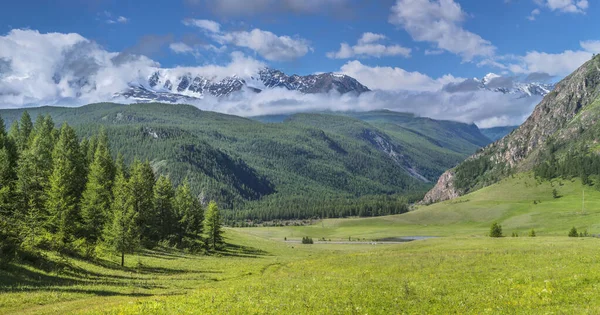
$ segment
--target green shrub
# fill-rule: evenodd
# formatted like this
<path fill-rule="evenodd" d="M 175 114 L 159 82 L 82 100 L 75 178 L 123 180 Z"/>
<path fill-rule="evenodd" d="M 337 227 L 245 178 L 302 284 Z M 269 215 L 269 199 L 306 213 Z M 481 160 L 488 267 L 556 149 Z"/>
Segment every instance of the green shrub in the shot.
<path fill-rule="evenodd" d="M 497 223 L 493 223 L 491 227 L 489 236 L 492 237 L 503 237 L 501 225 Z"/>
<path fill-rule="evenodd" d="M 534 229 L 530 229 L 532 230 L 529 232 L 529 237 L 535 237 L 536 235 L 536 233 Z"/>
<path fill-rule="evenodd" d="M 579 235 L 577 230 L 576 227 L 572 227 L 572 228 L 569 232 L 568 236 L 571 237 L 578 237 Z"/>
<path fill-rule="evenodd" d="M 302 240 L 302 244 L 312 244 L 314 243 L 312 238 L 308 237 L 303 237 Z"/>

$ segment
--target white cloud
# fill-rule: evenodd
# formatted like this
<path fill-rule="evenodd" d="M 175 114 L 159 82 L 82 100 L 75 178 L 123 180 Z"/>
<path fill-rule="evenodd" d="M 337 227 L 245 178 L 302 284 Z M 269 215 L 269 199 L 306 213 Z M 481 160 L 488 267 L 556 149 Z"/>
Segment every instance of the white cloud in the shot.
<path fill-rule="evenodd" d="M 251 31 L 245 31 L 231 32 L 218 35 L 214 37 L 219 43 L 224 44 L 228 43 L 240 47 L 249 48 L 264 58 L 271 61 L 287 61 L 294 60 L 307 54 L 312 49 L 307 40 L 300 38 L 294 38 L 287 36 L 278 36 L 271 32 L 258 29 L 254 29 Z"/>
<path fill-rule="evenodd" d="M 438 79 L 434 79 L 424 74 L 417 72 L 410 72 L 398 67 L 372 67 L 365 65 L 357 60 L 348 62 L 340 68 L 340 72 L 350 76 L 354 78 L 371 89 L 375 89 L 391 91 L 407 90 L 410 91 L 438 91 L 445 85 L 449 83 L 463 81 L 464 79 L 460 78 L 456 78 L 451 75 L 446 75 Z"/>
<path fill-rule="evenodd" d="M 186 19 L 182 21 L 182 23 L 187 26 L 194 26 L 205 30 L 214 33 L 219 33 L 220 31 L 221 25 L 217 22 L 209 20 L 199 19 Z"/>
<path fill-rule="evenodd" d="M 302 38 L 293 38 L 289 36 L 279 36 L 271 32 L 258 29 L 254 29 L 250 31 L 233 31 L 231 32 L 221 31 L 221 25 L 216 22 L 208 20 L 199 20 L 187 19 L 182 22 L 188 26 L 193 26 L 201 28 L 209 32 L 209 37 L 222 45 L 231 44 L 236 46 L 250 49 L 264 58 L 271 61 L 287 61 L 294 60 L 307 54 L 312 48 L 307 40 Z"/>
<path fill-rule="evenodd" d="M 115 19 L 112 14 L 112 13 L 108 11 L 105 11 L 99 14 L 100 15 L 104 15 L 106 18 L 105 22 L 108 24 L 124 24 L 129 22 L 129 19 L 123 16 L 117 16 Z"/>
<path fill-rule="evenodd" d="M 598 49 L 597 42 L 587 41 L 589 42 L 581 42 L 581 46 L 586 50 L 572 51 L 574 50 L 567 50 L 560 53 L 550 53 L 534 51 L 529 52 L 524 56 L 518 58 L 519 61 L 508 65 L 508 69 L 517 74 L 544 73 L 554 76 L 562 77 L 566 76 L 578 68 L 593 57 L 594 49 Z"/>
<path fill-rule="evenodd" d="M 172 51 L 178 54 L 190 54 L 194 52 L 195 51 L 193 48 L 186 44 L 181 42 L 170 43 L 169 47 Z"/>
<path fill-rule="evenodd" d="M 235 16 L 249 16 L 267 13 L 272 13 L 289 12 L 299 14 L 313 14 L 321 12 L 330 12 L 334 13 L 340 10 L 344 10 L 350 1 L 348 0 L 208 0 L 204 1 L 200 0 L 185 0 L 190 4 L 199 4 L 204 3 L 207 8 L 220 15 Z"/>
<path fill-rule="evenodd" d="M 428 42 L 435 44 L 437 48 L 445 50 L 461 56 L 465 61 L 469 61 L 476 57 L 483 56 L 490 56 L 494 54 L 496 48 L 488 41 L 476 34 L 462 28 L 461 24 L 464 20 L 466 15 L 463 11 L 459 4 L 451 0 L 397 0 L 396 4 L 392 8 L 392 12 L 389 18 L 389 22 L 403 28 L 411 35 L 414 40 Z"/>
<path fill-rule="evenodd" d="M 353 47 L 344 42 L 340 46 L 340 50 L 336 52 L 327 52 L 326 57 L 333 59 L 346 59 L 355 57 L 359 58 L 370 57 L 399 56 L 410 57 L 411 49 L 403 47 L 399 45 L 391 45 L 387 46 L 377 42 L 387 39 L 385 35 L 365 32 Z"/>
<path fill-rule="evenodd" d="M 531 21 L 535 21 L 536 20 L 536 16 L 540 14 L 541 12 L 540 10 L 536 8 L 537 9 L 532 10 L 532 11 L 528 17 L 526 18 Z"/>
<path fill-rule="evenodd" d="M 593 53 L 600 53 L 600 40 L 590 40 L 586 41 L 582 41 L 581 40 L 580 45 L 585 51 Z"/>
<path fill-rule="evenodd" d="M 95 43 L 77 34 L 47 33 L 43 34 L 32 30 L 13 30 L 4 36 L 0 36 L 0 107 L 17 107 L 25 105 L 45 105 L 49 104 L 70 105 L 81 105 L 101 101 L 111 100 L 114 94 L 122 91 L 128 87 L 130 83 L 144 82 L 160 65 L 147 57 L 107 51 Z M 177 68 L 169 70 L 176 73 L 186 71 L 220 79 L 236 74 L 242 77 L 248 77 L 266 65 L 238 52 L 233 52 L 229 63 L 225 65 L 210 65 L 199 67 Z"/>
<path fill-rule="evenodd" d="M 586 0 L 534 0 L 538 5 L 543 6 L 548 8 L 552 11 L 557 11 L 567 13 L 585 13 L 589 6 L 589 2 Z"/>

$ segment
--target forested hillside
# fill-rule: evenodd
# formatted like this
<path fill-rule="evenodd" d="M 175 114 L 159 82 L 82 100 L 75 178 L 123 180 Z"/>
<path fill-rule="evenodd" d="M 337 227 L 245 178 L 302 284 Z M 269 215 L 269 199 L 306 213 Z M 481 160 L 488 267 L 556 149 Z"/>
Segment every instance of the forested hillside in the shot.
<path fill-rule="evenodd" d="M 175 185 L 179 185 L 185 177 L 189 179 L 192 192 L 203 202 L 213 199 L 226 209 L 227 218 L 263 220 L 388 214 L 406 211 L 406 203 L 419 197 L 444 170 L 454 166 L 485 143 L 486 139 L 474 125 L 438 121 L 387 111 L 348 115 L 340 114 L 299 114 L 289 117 L 282 123 L 265 123 L 240 117 L 203 111 L 187 105 L 147 104 L 124 105 L 103 103 L 76 108 L 45 107 L 27 109 L 33 118 L 41 114 L 51 114 L 56 124 L 67 122 L 75 128 L 81 137 L 90 137 L 90 146 L 96 141 L 93 136 L 101 126 L 105 128 L 113 154 L 122 153 L 125 163 L 130 164 L 136 156 L 142 160 L 148 160 L 157 174 L 169 175 Z M 0 114 L 11 128 L 15 128 L 23 110 L 1 110 Z"/>

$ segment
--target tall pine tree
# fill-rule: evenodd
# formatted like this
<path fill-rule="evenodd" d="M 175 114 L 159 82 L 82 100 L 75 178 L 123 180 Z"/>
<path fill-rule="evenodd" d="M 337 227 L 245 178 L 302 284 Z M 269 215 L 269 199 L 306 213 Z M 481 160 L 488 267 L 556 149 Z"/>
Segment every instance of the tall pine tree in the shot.
<path fill-rule="evenodd" d="M 79 142 L 74 130 L 65 123 L 61 129 L 59 138 L 54 149 L 52 157 L 53 161 L 53 169 L 50 179 L 50 185 L 48 191 L 46 204 L 50 217 L 49 224 L 51 231 L 55 233 L 60 247 L 66 245 L 74 239 L 79 229 L 80 222 L 80 215 L 78 206 L 85 177 L 83 157 L 79 148 Z"/>
<path fill-rule="evenodd" d="M 106 133 L 103 129 L 99 136 L 93 161 L 89 168 L 89 172 L 85 189 L 82 196 L 81 205 L 81 214 L 83 222 L 83 235 L 89 244 L 95 244 L 100 239 L 105 224 L 108 218 L 112 196 L 112 186 L 114 178 L 115 166 L 110 153 Z"/>

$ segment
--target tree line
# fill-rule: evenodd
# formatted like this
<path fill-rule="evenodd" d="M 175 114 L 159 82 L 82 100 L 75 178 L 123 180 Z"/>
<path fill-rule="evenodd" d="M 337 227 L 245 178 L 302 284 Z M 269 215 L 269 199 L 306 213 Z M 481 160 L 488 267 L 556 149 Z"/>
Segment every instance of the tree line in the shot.
<path fill-rule="evenodd" d="M 136 158 L 131 165 L 126 166 L 120 153 L 115 160 L 111 154 L 106 133 L 103 129 L 95 136 L 80 140 L 74 129 L 65 123 L 57 130 L 51 116 L 39 116 L 34 123 L 28 113 L 24 112 L 19 121 L 13 123 L 8 133 L 0 116 L 0 257 L 9 259 L 21 251 L 40 249 L 54 250 L 62 254 L 80 254 L 91 258 L 99 248 L 106 248 L 120 255 L 122 266 L 126 254 L 141 248 L 152 248 L 158 245 L 165 245 L 195 251 L 207 246 L 213 248 L 222 245 L 221 215 L 216 202 L 210 202 L 205 210 L 199 199 L 193 195 L 187 179 L 175 188 L 168 176 L 156 176 L 149 162 L 143 162 Z"/>

